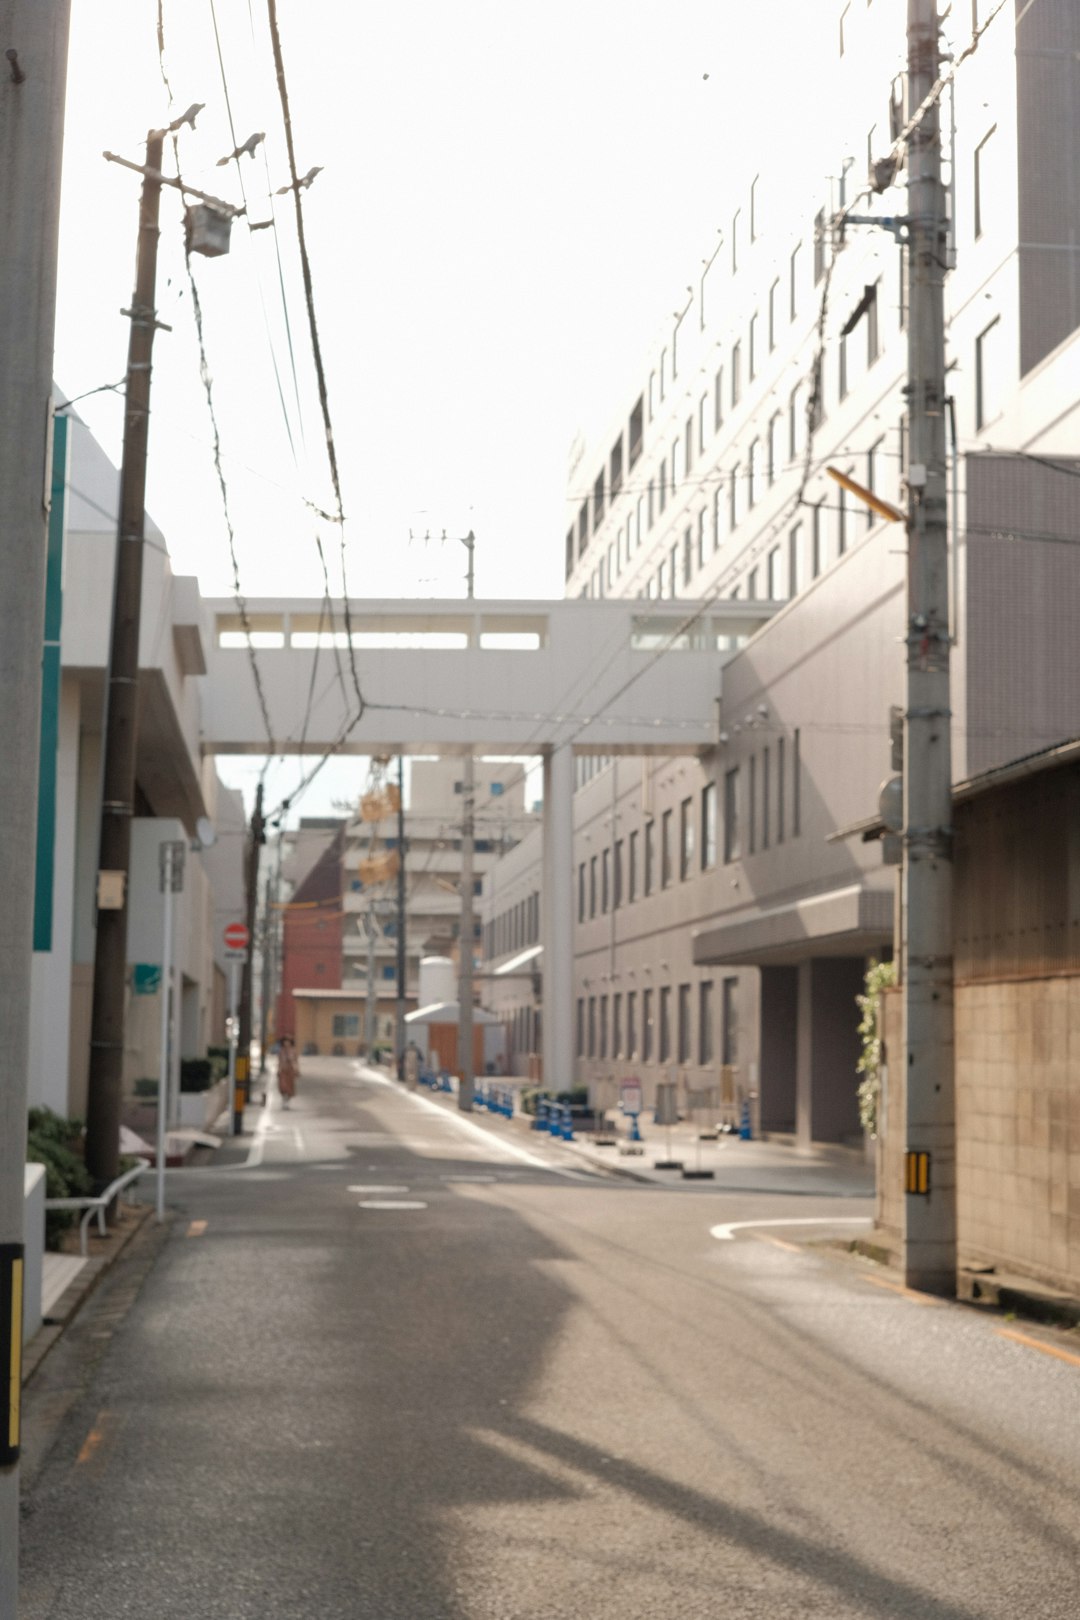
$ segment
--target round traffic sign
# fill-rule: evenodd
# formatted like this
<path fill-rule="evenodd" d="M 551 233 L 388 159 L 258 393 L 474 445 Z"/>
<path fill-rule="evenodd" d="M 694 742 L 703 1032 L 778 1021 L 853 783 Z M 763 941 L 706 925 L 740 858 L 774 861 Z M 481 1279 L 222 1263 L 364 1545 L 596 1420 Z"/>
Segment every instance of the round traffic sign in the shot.
<path fill-rule="evenodd" d="M 227 925 L 224 931 L 224 941 L 227 948 L 231 950 L 245 950 L 249 944 L 249 931 L 245 924 L 238 922 L 234 922 Z"/>

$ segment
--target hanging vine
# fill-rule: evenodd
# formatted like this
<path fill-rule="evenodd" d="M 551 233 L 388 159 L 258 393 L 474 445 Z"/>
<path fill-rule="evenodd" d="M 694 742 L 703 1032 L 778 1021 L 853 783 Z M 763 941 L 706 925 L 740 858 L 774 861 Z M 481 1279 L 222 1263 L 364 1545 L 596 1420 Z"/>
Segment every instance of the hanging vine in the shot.
<path fill-rule="evenodd" d="M 862 1050 L 856 1068 L 861 1078 L 857 1090 L 860 1122 L 872 1138 L 877 1138 L 881 1089 L 882 1029 L 882 992 L 896 984 L 896 963 L 872 960 L 866 972 L 864 993 L 855 997 L 861 1016 L 858 1028 Z"/>

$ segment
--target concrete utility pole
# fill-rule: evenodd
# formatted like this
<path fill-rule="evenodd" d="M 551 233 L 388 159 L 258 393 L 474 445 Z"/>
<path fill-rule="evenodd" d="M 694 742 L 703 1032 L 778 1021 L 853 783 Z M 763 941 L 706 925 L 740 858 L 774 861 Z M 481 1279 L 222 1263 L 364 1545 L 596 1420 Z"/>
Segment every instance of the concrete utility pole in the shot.
<path fill-rule="evenodd" d="M 271 876 L 267 873 L 263 894 L 263 921 L 261 933 L 261 951 L 260 1048 L 259 1077 L 264 1076 L 267 1068 L 266 1058 L 269 1034 L 271 991 L 273 974 L 274 914 L 272 899 L 273 889 Z"/>
<path fill-rule="evenodd" d="M 70 0 L 0 0 L 0 387 L 0 491 L 3 497 L 0 549 L 0 749 L 5 775 L 0 804 L 0 886 L 4 899 L 4 927 L 0 932 L 0 1413 L 0 1615 L 17 1614 L 24 1188 L 35 849 L 48 493 L 51 473 L 52 372 L 61 161 Z"/>
<path fill-rule="evenodd" d="M 952 1297 L 957 1285 L 953 990 L 951 726 L 943 282 L 946 268 L 947 219 L 941 173 L 939 111 L 936 103 L 926 108 L 908 140 L 908 307 L 909 401 L 907 697 L 904 746 L 903 984 L 906 1060 L 906 1174 L 904 1264 L 907 1286 Z M 940 74 L 938 0 L 908 0 L 909 107 L 920 108 Z"/>
<path fill-rule="evenodd" d="M 378 928 L 374 902 L 369 900 L 366 922 L 367 944 L 367 958 L 364 1039 L 369 1063 L 376 1038 L 376 943 Z"/>
<path fill-rule="evenodd" d="M 398 755 L 398 769 L 397 851 L 398 855 L 397 890 L 396 987 L 395 1027 L 394 1053 L 398 1061 L 403 1063 L 405 1040 L 407 947 L 406 885 L 405 860 L 405 820 L 403 774 L 403 755 Z"/>
<path fill-rule="evenodd" d="M 260 851 L 265 841 L 265 823 L 263 813 L 263 784 L 260 780 L 257 786 L 255 806 L 251 818 L 245 862 L 246 925 L 248 930 L 249 946 L 242 965 L 240 994 L 238 1052 L 236 1063 L 236 1095 L 234 1099 L 234 1134 L 241 1133 L 243 1109 L 248 1100 L 250 1076 L 250 1049 L 253 1033 L 253 952 L 258 894 L 258 878 Z"/>
<path fill-rule="evenodd" d="M 461 851 L 462 855 L 460 888 L 461 896 L 461 916 L 459 946 L 459 989 L 458 1058 L 460 1070 L 458 1104 L 461 1111 L 472 1111 L 474 1100 L 473 1002 L 474 988 L 474 910 L 473 901 L 475 834 L 475 796 L 474 757 L 470 752 L 464 758 L 462 787 L 463 807 Z M 471 530 L 463 542 L 468 553 L 467 594 L 469 600 L 473 600 L 475 579 L 474 568 L 475 536 Z"/>
<path fill-rule="evenodd" d="M 152 351 L 156 326 L 155 293 L 164 130 L 149 132 L 140 206 L 135 290 L 131 306 L 119 520 L 107 694 L 85 1157 L 88 1170 L 99 1189 L 115 1179 L 118 1171 L 125 999 L 128 884 L 137 738 L 138 677 L 146 479 Z"/>

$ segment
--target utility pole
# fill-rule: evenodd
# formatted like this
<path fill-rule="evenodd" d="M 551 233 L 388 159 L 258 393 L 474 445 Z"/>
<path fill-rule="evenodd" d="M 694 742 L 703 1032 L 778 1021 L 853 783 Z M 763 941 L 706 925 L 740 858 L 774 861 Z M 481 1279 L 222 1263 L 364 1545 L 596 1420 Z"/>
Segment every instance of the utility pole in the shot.
<path fill-rule="evenodd" d="M 263 813 L 263 784 L 261 780 L 257 786 L 255 806 L 251 817 L 245 861 L 246 921 L 250 946 L 242 964 L 239 1015 L 238 1053 L 236 1063 L 236 1095 L 234 1101 L 234 1134 L 240 1134 L 243 1127 L 243 1110 L 248 1100 L 250 1069 L 250 1049 L 253 1031 L 253 982 L 252 945 L 255 935 L 260 850 L 265 842 L 265 825 Z"/>
<path fill-rule="evenodd" d="M 365 1022 L 364 1039 L 369 1063 L 376 1036 L 376 949 L 377 925 L 374 900 L 369 900 L 366 922 L 367 944 L 367 971 L 365 1005 Z"/>
<path fill-rule="evenodd" d="M 398 755 L 397 850 L 398 854 L 397 888 L 396 985 L 395 1029 L 395 1059 L 403 1065 L 405 1038 L 407 949 L 406 881 L 405 862 L 405 820 L 403 774 L 403 754 Z"/>
<path fill-rule="evenodd" d="M 470 751 L 464 758 L 462 790 L 463 800 L 461 888 L 461 917 L 459 943 L 459 983 L 458 1060 L 460 1068 L 458 1106 L 464 1112 L 472 1111 L 474 1099 L 473 1001 L 474 987 L 474 910 L 473 901 L 475 834 L 475 800 L 474 757 Z M 474 597 L 474 566 L 475 536 L 471 530 L 463 542 L 468 554 L 467 595 L 470 602 Z"/>
<path fill-rule="evenodd" d="M 0 545 L 0 756 L 4 761 L 4 789 L 0 801 L 0 869 L 5 915 L 0 937 L 0 1303 L 0 1558 L 0 1614 L 15 1616 L 18 1602 L 19 1474 L 25 1158 L 34 881 L 48 501 L 51 473 L 52 374 L 61 161 L 70 0 L 0 0 L 0 238 L 0 486 L 4 503 Z"/>
<path fill-rule="evenodd" d="M 140 205 L 135 289 L 131 305 L 119 519 L 107 692 L 92 1011 L 85 1154 L 88 1171 L 99 1189 L 114 1180 L 118 1171 L 125 999 L 128 884 L 137 738 L 138 676 L 146 478 L 152 351 L 156 326 L 155 293 L 164 130 L 149 132 Z"/>
<path fill-rule="evenodd" d="M 266 1057 L 269 1035 L 271 989 L 273 974 L 273 937 L 274 915 L 272 900 L 272 878 L 268 872 L 264 885 L 263 920 L 261 935 L 261 961 L 260 1052 L 259 1077 L 264 1077 L 266 1070 Z"/>
<path fill-rule="evenodd" d="M 907 696 L 904 745 L 903 986 L 906 1094 L 906 1187 L 903 1249 L 906 1285 L 925 1292 L 955 1296 L 957 1263 L 952 900 L 953 864 L 950 669 L 943 285 L 946 266 L 947 220 L 941 174 L 939 111 L 936 101 L 925 108 L 908 139 L 908 402 L 909 406 Z M 920 108 L 940 75 L 938 0 L 908 0 L 909 107 Z"/>

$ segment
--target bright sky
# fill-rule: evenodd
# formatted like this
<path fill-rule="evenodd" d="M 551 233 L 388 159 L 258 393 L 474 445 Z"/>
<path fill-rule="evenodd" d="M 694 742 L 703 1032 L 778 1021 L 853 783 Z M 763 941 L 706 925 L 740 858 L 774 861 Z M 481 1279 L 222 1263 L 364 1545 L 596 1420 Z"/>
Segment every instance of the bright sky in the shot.
<path fill-rule="evenodd" d="M 478 595 L 561 595 L 568 446 L 580 425 L 604 426 L 642 374 L 657 322 L 684 300 L 684 287 L 754 161 L 754 141 L 791 140 L 802 58 L 793 28 L 835 25 L 833 0 L 640 0 L 633 8 L 613 0 L 405 0 L 362 6 L 351 0 L 278 0 L 299 168 L 323 167 L 304 200 L 316 302 L 344 490 L 348 579 L 352 595 L 463 595 L 465 550 L 422 538 L 476 530 Z M 248 594 L 321 593 L 315 520 L 301 498 L 331 504 L 300 277 L 291 197 L 273 198 L 297 377 L 294 385 L 273 232 L 236 227 L 229 256 L 196 261 L 243 587 Z M 158 64 L 153 0 L 73 0 L 55 375 L 69 396 L 123 378 L 138 206 L 138 176 L 101 159 L 103 148 L 139 160 L 146 129 L 170 117 Z M 231 573 L 181 250 L 179 197 L 163 197 L 158 312 L 174 329 L 157 337 L 147 506 L 166 535 L 178 572 L 196 572 L 208 594 L 231 589 Z M 253 220 L 270 218 L 269 194 L 288 179 L 264 0 L 214 0 L 238 143 L 266 130 L 266 146 L 241 163 Z M 205 101 L 196 132 L 180 134 L 185 179 L 238 202 L 237 166 L 214 166 L 232 148 L 209 0 L 164 0 L 166 58 L 178 111 Z M 122 400 L 106 392 L 79 405 L 106 450 L 118 461 Z M 764 64 L 739 42 L 744 27 L 759 36 L 764 14 L 786 42 L 782 62 Z M 338 534 L 321 525 L 335 589 L 342 580 Z"/>

